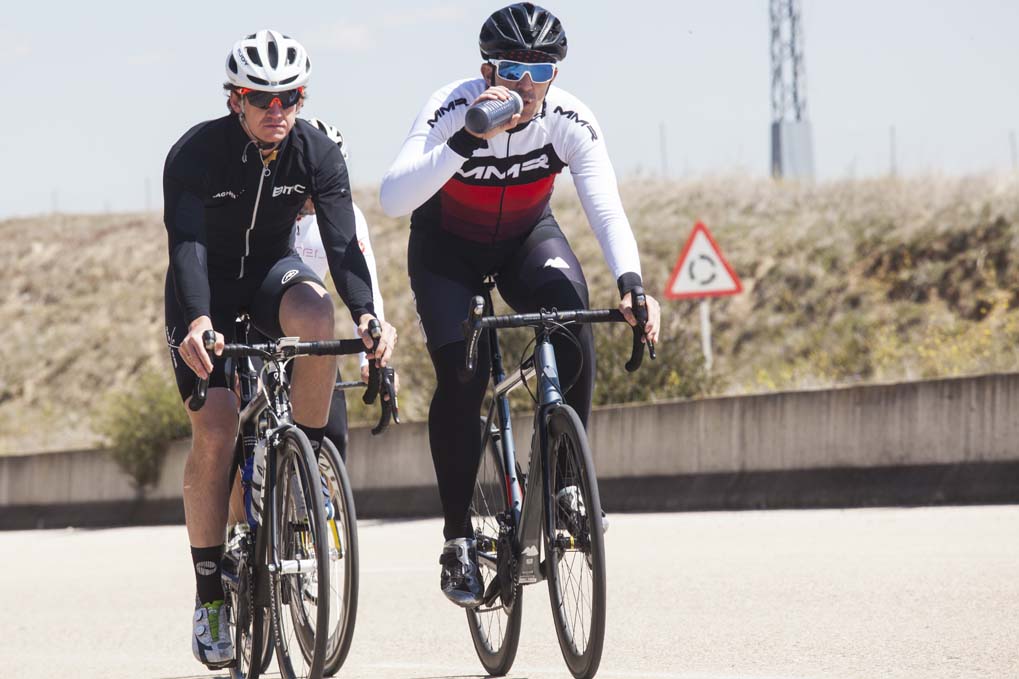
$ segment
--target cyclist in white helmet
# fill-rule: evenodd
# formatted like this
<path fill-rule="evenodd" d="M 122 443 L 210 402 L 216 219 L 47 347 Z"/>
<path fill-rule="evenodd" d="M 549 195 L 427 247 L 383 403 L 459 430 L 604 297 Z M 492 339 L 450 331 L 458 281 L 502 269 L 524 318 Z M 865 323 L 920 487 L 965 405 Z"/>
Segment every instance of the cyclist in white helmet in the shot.
<path fill-rule="evenodd" d="M 222 361 L 213 361 L 204 347 L 203 333 L 215 330 L 217 351 L 233 338 L 237 313 L 247 312 L 256 328 L 268 336 L 296 336 L 312 341 L 334 337 L 334 307 L 319 277 L 292 249 L 294 221 L 308 197 L 312 199 L 331 277 L 367 347 L 372 346 L 367 327 L 376 314 L 371 273 L 356 239 L 355 216 L 345 162 L 337 145 L 314 126 L 297 118 L 311 72 L 311 61 L 299 42 L 272 30 L 261 30 L 236 42 L 227 57 L 226 70 L 230 114 L 192 127 L 171 148 L 164 167 L 164 219 L 168 236 L 169 262 L 165 292 L 166 333 L 181 399 L 187 403 L 199 378 L 208 380 L 207 402 L 197 413 L 187 409 L 194 437 L 184 472 L 184 507 L 197 587 L 192 646 L 196 658 L 212 669 L 232 664 L 235 654 L 230 610 L 224 602 L 221 571 L 231 464 L 238 424 L 238 399 L 226 381 Z M 294 421 L 317 450 L 323 438 L 336 371 L 335 357 L 302 357 L 295 360 L 292 395 Z M 384 321 L 382 340 L 371 358 L 382 367 L 388 363 L 397 337 L 394 329 Z"/>
<path fill-rule="evenodd" d="M 294 248 L 303 261 L 314 270 L 317 275 L 324 280 L 328 272 L 328 264 L 318 225 L 313 201 L 309 199 L 305 203 L 295 225 Z M 357 243 L 367 262 L 373 283 L 373 293 L 376 315 L 381 319 L 385 318 L 383 300 L 380 290 L 375 258 L 369 235 L 368 223 L 362 211 L 354 204 Z M 333 442 L 344 461 L 346 461 L 348 433 L 345 391 L 334 389 L 325 436 Z M 315 126 L 339 147 L 345 160 L 350 158 L 342 135 L 336 127 L 316 118 L 308 118 L 307 122 Z M 360 356 L 361 381 L 368 382 L 369 362 L 363 352 Z M 398 373 L 394 373 L 394 382 L 398 389 Z"/>

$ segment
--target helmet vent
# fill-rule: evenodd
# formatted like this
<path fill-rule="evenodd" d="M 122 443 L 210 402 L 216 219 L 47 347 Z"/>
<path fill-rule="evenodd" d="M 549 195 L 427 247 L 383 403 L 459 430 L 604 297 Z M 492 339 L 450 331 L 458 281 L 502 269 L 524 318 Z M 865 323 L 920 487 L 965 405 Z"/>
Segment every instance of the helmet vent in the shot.
<path fill-rule="evenodd" d="M 270 67 L 274 69 L 278 67 L 279 63 L 279 54 L 278 47 L 275 41 L 269 41 L 267 47 L 269 63 Z"/>
<path fill-rule="evenodd" d="M 287 64 L 291 64 L 297 62 L 297 50 L 290 46 L 287 50 L 286 61 Z"/>
<path fill-rule="evenodd" d="M 256 84 L 268 87 L 270 83 L 266 80 L 250 74 L 248 74 L 247 77 L 249 80 Z"/>
<path fill-rule="evenodd" d="M 249 46 L 246 48 L 246 52 L 251 62 L 260 67 L 263 66 L 260 55 L 255 47 Z"/>
<path fill-rule="evenodd" d="M 231 53 L 228 63 L 229 68 L 234 74 L 238 74 L 238 68 L 237 63 L 233 55 Z"/>
<path fill-rule="evenodd" d="M 285 85 L 290 83 L 294 81 L 298 78 L 299 74 L 295 74 L 295 75 L 287 78 L 280 81 L 279 82 L 280 85 Z"/>

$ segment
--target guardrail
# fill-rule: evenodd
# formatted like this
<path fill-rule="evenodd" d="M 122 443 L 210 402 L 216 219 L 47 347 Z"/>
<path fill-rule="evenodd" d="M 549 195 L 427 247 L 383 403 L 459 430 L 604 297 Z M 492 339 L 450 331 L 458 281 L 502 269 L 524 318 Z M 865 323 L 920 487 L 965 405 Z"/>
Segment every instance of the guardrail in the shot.
<path fill-rule="evenodd" d="M 1019 373 L 971 377 L 598 408 L 593 412 L 589 428 L 605 508 L 611 511 L 668 511 L 677 510 L 1019 502 Z M 0 457 L 0 528 L 22 528 L 183 522 L 180 489 L 189 442 L 174 442 L 166 457 L 158 485 L 140 492 L 102 450 Z M 348 466 L 361 518 L 439 515 L 439 506 L 425 423 L 410 423 L 391 428 L 384 437 L 372 437 L 366 427 L 351 429 Z M 531 435 L 529 419 L 519 416 L 514 423 L 519 455 L 525 458 Z"/>

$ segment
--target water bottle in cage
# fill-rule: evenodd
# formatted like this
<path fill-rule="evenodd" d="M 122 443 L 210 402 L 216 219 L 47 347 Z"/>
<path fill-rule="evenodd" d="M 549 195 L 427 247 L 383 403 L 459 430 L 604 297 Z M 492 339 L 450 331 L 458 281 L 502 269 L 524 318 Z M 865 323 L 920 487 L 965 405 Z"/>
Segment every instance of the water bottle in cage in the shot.
<path fill-rule="evenodd" d="M 265 471 L 266 445 L 265 439 L 260 439 L 254 447 L 252 454 L 246 457 L 242 474 L 244 482 L 244 502 L 247 521 L 253 530 L 262 520 L 263 494 Z"/>

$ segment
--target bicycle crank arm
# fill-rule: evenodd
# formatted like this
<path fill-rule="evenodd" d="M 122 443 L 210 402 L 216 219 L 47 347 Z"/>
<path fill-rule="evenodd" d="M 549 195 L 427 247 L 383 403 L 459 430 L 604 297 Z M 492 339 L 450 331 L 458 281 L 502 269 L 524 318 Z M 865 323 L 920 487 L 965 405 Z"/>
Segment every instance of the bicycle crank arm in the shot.
<path fill-rule="evenodd" d="M 485 552 L 478 550 L 477 554 L 479 565 L 490 569 L 493 571 L 497 570 L 498 558 L 496 552 Z"/>

